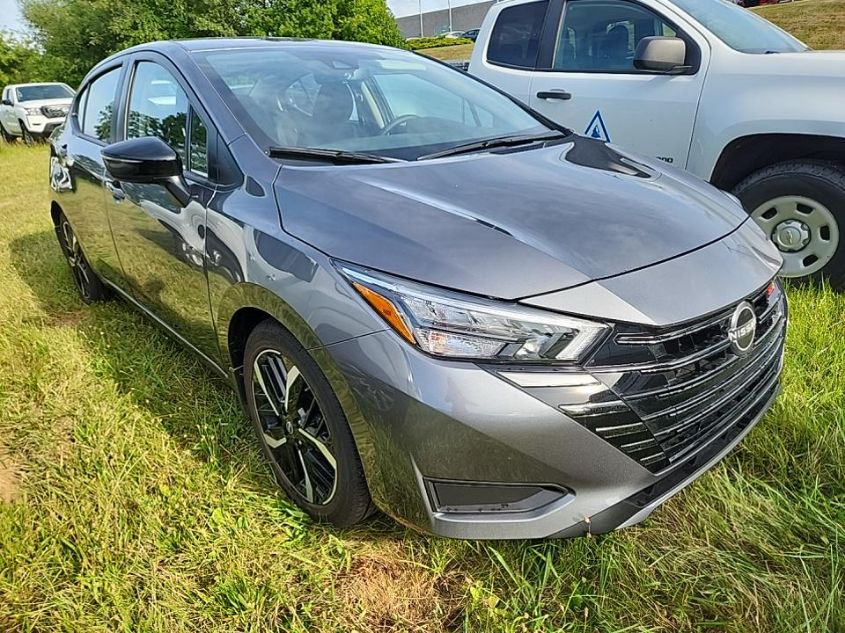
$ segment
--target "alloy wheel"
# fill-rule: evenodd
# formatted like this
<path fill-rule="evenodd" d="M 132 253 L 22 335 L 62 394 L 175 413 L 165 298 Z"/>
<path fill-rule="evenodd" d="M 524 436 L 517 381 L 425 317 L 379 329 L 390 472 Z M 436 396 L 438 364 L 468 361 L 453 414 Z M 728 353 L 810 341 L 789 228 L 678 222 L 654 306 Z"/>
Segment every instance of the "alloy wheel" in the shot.
<path fill-rule="evenodd" d="M 81 246 L 67 220 L 62 220 L 60 227 L 62 246 L 69 264 L 77 286 L 84 300 L 90 300 L 92 296 L 91 291 L 91 281 L 93 273 L 90 269 L 82 251 Z"/>
<path fill-rule="evenodd" d="M 817 201 L 801 196 L 783 196 L 764 203 L 751 212 L 751 216 L 773 241 L 780 251 L 785 263 L 780 275 L 791 278 L 809 276 L 823 269 L 835 255 L 839 245 L 840 235 L 836 218 L 829 209 Z"/>
<path fill-rule="evenodd" d="M 264 350 L 256 356 L 253 366 L 252 386 L 257 416 L 261 427 L 261 439 L 272 456 L 274 468 L 307 503 L 316 506 L 324 506 L 331 502 L 337 490 L 337 460 L 333 448 L 334 444 L 331 432 L 314 392 L 297 366 L 277 350 Z"/>

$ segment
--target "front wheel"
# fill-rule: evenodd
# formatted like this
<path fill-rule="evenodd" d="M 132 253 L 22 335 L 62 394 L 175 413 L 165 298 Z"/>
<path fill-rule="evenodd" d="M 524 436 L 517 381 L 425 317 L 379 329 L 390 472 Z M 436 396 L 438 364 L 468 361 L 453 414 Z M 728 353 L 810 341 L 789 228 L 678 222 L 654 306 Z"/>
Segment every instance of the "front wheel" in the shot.
<path fill-rule="evenodd" d="M 750 215 L 772 240 L 784 259 L 781 276 L 801 282 L 827 279 L 836 290 L 845 290 L 845 184 L 845 167 L 832 162 L 803 160 L 780 163 L 757 171 L 740 183 L 734 191 Z"/>
<path fill-rule="evenodd" d="M 28 130 L 25 124 L 21 121 L 19 124 L 21 129 L 22 137 L 24 144 L 31 146 L 36 144 L 36 139 L 34 135 Z"/>
<path fill-rule="evenodd" d="M 326 378 L 313 359 L 291 334 L 274 321 L 268 320 L 258 325 L 248 338 L 244 362 L 244 377 L 247 405 L 260 443 L 277 481 L 290 499 L 315 519 L 329 522 L 338 527 L 348 527 L 364 519 L 371 510 L 370 497 L 353 437 L 338 400 Z"/>

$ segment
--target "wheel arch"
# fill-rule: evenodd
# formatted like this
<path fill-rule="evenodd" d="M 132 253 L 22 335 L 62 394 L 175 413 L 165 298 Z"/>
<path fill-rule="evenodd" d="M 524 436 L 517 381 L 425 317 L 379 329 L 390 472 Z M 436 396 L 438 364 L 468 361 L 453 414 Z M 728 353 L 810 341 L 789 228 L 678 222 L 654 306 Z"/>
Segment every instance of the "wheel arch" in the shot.
<path fill-rule="evenodd" d="M 363 465 L 366 479 L 371 485 L 382 480 L 378 477 L 379 467 L 375 454 L 372 429 L 362 414 L 350 385 L 322 342 L 304 319 L 286 302 L 266 288 L 252 283 L 245 282 L 230 287 L 223 299 L 217 312 L 218 338 L 220 347 L 228 357 L 230 375 L 242 404 L 246 404 L 243 367 L 246 344 L 250 334 L 259 323 L 271 319 L 290 332 L 309 353 L 325 376 L 336 395 L 349 424 Z M 369 485 L 377 504 L 379 496 L 379 486 Z"/>
<path fill-rule="evenodd" d="M 709 182 L 721 189 L 731 191 L 744 179 L 760 169 L 779 163 L 799 159 L 828 160 L 845 164 L 845 138 L 819 135 L 773 133 L 748 135 L 735 139 L 726 145 L 718 159 Z"/>
<path fill-rule="evenodd" d="M 63 210 L 56 200 L 52 200 L 50 204 L 50 213 L 54 228 L 58 228 L 60 215 L 63 213 Z"/>

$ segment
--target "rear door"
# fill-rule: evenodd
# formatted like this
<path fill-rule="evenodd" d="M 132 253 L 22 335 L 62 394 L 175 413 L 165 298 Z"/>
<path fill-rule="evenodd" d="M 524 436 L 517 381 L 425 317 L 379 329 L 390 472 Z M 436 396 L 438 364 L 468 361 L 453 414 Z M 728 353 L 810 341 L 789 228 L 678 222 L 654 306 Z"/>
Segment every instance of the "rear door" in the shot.
<path fill-rule="evenodd" d="M 556 16 L 550 12 L 547 32 L 554 32 L 553 47 L 545 51 L 531 85 L 530 104 L 534 109 L 581 134 L 613 143 L 625 148 L 656 157 L 682 168 L 686 166 L 697 111 L 709 56 L 706 40 L 696 33 L 686 31 L 667 15 L 636 0 L 567 0 Z M 634 55 L 638 42 L 649 35 L 679 37 L 687 42 L 687 73 L 678 75 L 657 74 L 634 69 Z"/>
<path fill-rule="evenodd" d="M 59 173 L 66 173 L 68 178 L 52 178 L 51 182 L 61 206 L 81 244 L 91 265 L 104 279 L 121 288 L 126 287 L 114 245 L 106 212 L 103 185 L 106 179 L 106 172 L 100 150 L 113 140 L 115 102 L 123 74 L 123 64 L 118 63 L 104 68 L 86 82 L 74 102 L 68 117 L 67 129 L 57 142 L 56 148 Z"/>
<path fill-rule="evenodd" d="M 510 3 L 503 7 L 494 6 L 490 9 L 491 13 L 483 28 L 479 41 L 484 42 L 473 54 L 473 60 L 470 69 L 473 75 L 490 83 L 527 104 L 530 99 L 531 78 L 537 63 L 544 23 L 549 5 L 549 0 L 534 0 L 529 2 Z"/>

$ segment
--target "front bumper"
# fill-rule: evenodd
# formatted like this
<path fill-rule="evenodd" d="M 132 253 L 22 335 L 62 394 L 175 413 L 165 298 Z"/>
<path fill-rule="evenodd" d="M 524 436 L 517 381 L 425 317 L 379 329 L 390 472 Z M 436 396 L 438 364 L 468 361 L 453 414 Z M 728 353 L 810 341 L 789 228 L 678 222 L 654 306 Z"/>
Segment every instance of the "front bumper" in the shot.
<path fill-rule="evenodd" d="M 749 432 L 770 406 L 776 384 L 758 398 L 735 423 L 707 441 L 694 455 L 656 474 L 542 399 L 476 365 L 431 359 L 409 347 L 391 332 L 381 332 L 327 347 L 349 386 L 365 427 L 354 430 L 374 501 L 382 510 L 404 524 L 445 537 L 483 539 L 567 537 L 601 533 L 638 522 L 712 466 Z M 526 490 L 526 499 L 495 503 L 496 490 L 515 486 Z M 439 499 L 436 486 L 447 485 L 452 499 L 464 498 L 459 507 Z"/>
<path fill-rule="evenodd" d="M 64 117 L 58 118 L 48 118 L 41 116 L 27 116 L 25 123 L 26 123 L 27 129 L 33 137 L 47 139 L 52 133 L 52 132 L 64 122 Z"/>

